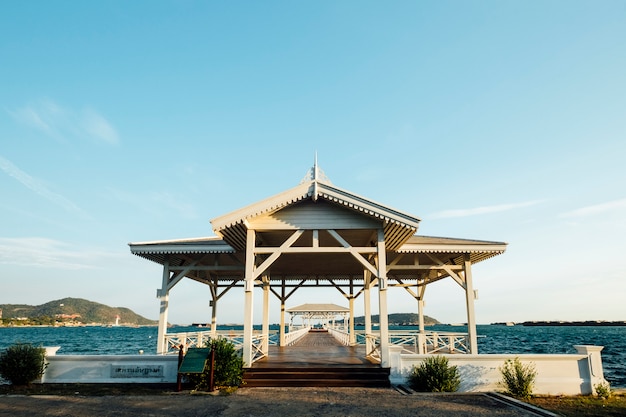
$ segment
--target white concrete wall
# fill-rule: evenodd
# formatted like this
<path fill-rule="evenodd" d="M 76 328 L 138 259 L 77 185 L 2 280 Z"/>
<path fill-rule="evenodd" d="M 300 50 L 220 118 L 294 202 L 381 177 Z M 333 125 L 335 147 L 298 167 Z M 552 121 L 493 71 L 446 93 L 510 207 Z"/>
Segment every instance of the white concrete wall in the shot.
<path fill-rule="evenodd" d="M 602 347 L 590 346 L 576 346 L 578 354 L 521 354 L 517 355 L 505 354 L 485 354 L 471 355 L 461 354 L 443 355 L 448 358 L 449 364 L 458 368 L 461 379 L 460 392 L 506 391 L 500 383 L 502 376 L 499 368 L 503 366 L 506 360 L 518 357 L 523 364 L 534 364 L 537 374 L 533 391 L 534 394 L 554 395 L 567 395 L 592 394 L 594 385 L 606 382 L 603 375 L 600 353 Z M 401 354 L 401 349 L 395 345 L 392 349 L 391 368 L 391 382 L 395 384 L 405 383 L 414 365 L 418 365 L 429 355 Z"/>
<path fill-rule="evenodd" d="M 41 380 L 42 383 L 175 383 L 177 379 L 178 363 L 178 357 L 167 355 L 54 355 L 46 358 L 48 366 Z"/>

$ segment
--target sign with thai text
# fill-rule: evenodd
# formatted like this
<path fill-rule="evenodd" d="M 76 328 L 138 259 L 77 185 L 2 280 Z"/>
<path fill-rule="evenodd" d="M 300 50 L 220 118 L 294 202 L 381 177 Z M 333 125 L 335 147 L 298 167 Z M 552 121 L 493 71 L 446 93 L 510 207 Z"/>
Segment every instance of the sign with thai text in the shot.
<path fill-rule="evenodd" d="M 111 378 L 162 378 L 164 373 L 163 365 L 135 365 L 123 364 L 119 365 L 113 364 L 111 367 Z"/>

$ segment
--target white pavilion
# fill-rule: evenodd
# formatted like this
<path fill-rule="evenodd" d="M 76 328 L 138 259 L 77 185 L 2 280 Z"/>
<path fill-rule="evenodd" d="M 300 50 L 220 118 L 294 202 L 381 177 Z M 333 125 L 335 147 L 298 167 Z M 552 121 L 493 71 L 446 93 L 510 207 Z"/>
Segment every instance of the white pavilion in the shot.
<path fill-rule="evenodd" d="M 212 220 L 211 224 L 216 236 L 175 240 L 129 243 L 131 253 L 162 265 L 161 287 L 157 290 L 160 306 L 157 353 L 166 354 L 172 339 L 167 333 L 169 294 L 182 279 L 191 279 L 210 287 L 212 309 L 211 332 L 216 332 L 220 298 L 228 291 L 239 291 L 244 317 L 241 345 L 244 363 L 248 366 L 268 355 L 269 325 L 269 296 L 274 295 L 280 302 L 280 331 L 278 342 L 280 346 L 288 346 L 289 336 L 285 330 L 286 301 L 294 292 L 321 287 L 335 288 L 348 300 L 347 316 L 353 324 L 355 302 L 360 299 L 365 315 L 366 352 L 379 361 L 381 367 L 390 367 L 390 338 L 388 326 L 388 306 L 391 298 L 407 292 L 415 299 L 420 321 L 419 332 L 424 333 L 424 297 L 427 286 L 442 279 L 452 279 L 464 293 L 467 314 L 466 353 L 478 354 L 472 265 L 503 253 L 508 244 L 500 242 L 416 235 L 421 219 L 334 186 L 319 168 L 316 163 L 301 183 L 283 192 Z M 371 321 L 373 296 L 379 313 L 379 329 L 374 330 Z M 347 330 L 346 343 L 357 343 L 352 323 Z M 262 317 L 254 317 L 253 302 L 261 302 L 263 307 Z M 260 334 L 253 332 L 254 321 L 263 322 Z M 255 288 L 262 288 L 262 300 L 255 300 Z"/>

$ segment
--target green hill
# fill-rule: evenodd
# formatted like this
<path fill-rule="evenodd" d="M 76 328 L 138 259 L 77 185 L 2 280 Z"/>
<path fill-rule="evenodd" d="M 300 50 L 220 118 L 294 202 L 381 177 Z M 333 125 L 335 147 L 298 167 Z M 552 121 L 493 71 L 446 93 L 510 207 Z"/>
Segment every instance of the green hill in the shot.
<path fill-rule="evenodd" d="M 119 324 L 132 325 L 147 325 L 156 324 L 156 321 L 148 319 L 135 313 L 130 309 L 122 307 L 112 307 L 88 300 L 77 298 L 64 298 L 36 306 L 17 304 L 0 304 L 0 308 L 2 311 L 2 319 L 5 325 L 11 319 L 15 325 L 25 321 L 31 321 L 44 318 L 52 319 L 57 322 L 65 323 L 86 324 L 94 323 L 101 324 L 115 324 L 117 315 L 120 317 Z"/>
<path fill-rule="evenodd" d="M 419 318 L 418 314 L 412 313 L 393 313 L 388 315 L 389 326 L 413 325 L 417 325 Z M 426 315 L 424 317 L 424 325 L 430 325 L 439 324 L 439 321 Z M 364 325 L 365 321 L 364 316 L 355 317 L 355 325 Z M 379 315 L 372 315 L 372 323 L 379 323 Z"/>

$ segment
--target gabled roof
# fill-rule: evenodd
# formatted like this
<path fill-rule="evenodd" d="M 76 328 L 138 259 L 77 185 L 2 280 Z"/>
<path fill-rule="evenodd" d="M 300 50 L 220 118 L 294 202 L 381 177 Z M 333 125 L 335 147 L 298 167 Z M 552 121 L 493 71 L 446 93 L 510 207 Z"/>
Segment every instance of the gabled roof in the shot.
<path fill-rule="evenodd" d="M 242 250 L 246 247 L 246 239 L 247 221 L 257 216 L 272 213 L 307 199 L 314 201 L 321 199 L 352 210 L 356 213 L 382 221 L 387 248 L 393 250 L 397 248 L 415 233 L 419 225 L 420 219 L 416 217 L 389 207 L 334 186 L 328 182 L 315 179 L 306 180 L 297 186 L 278 194 L 222 216 L 211 220 L 214 232 L 235 248 Z"/>

